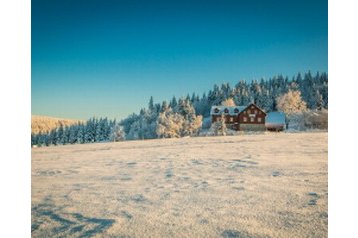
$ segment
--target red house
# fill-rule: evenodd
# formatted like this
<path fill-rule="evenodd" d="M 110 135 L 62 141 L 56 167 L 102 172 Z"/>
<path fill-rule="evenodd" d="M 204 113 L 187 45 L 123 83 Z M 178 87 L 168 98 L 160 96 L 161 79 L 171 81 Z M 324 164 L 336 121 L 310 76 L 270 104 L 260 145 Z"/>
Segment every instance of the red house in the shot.
<path fill-rule="evenodd" d="M 212 106 L 211 111 L 211 119 L 212 123 L 216 122 L 221 120 L 222 115 L 223 115 L 228 128 L 235 130 L 256 130 L 254 131 L 262 130 L 266 130 L 265 123 L 266 113 L 261 109 L 257 106 L 252 103 L 246 106 Z"/>

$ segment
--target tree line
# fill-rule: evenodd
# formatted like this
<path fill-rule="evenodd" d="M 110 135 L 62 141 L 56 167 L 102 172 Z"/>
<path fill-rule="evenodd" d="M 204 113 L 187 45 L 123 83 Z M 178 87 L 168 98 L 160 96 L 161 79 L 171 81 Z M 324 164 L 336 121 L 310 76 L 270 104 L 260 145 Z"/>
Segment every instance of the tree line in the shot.
<path fill-rule="evenodd" d="M 304 74 L 299 73 L 290 79 L 281 75 L 276 76 L 268 79 L 254 80 L 250 82 L 242 80 L 232 87 L 229 83 L 224 83 L 219 86 L 214 84 L 214 88 L 201 96 L 195 93 L 178 99 L 174 96 L 170 101 L 164 101 L 161 103 L 154 103 L 153 97 L 150 98 L 147 108 L 142 108 L 138 114 L 133 113 L 118 123 L 111 121 L 106 118 L 102 119 L 91 118 L 85 123 L 80 123 L 76 125 L 64 127 L 62 126 L 48 133 L 42 134 L 32 135 L 31 138 L 32 145 L 49 145 L 83 143 L 88 143 L 108 141 L 162 138 L 168 138 L 197 135 L 204 124 L 209 121 L 204 119 L 209 117 L 211 107 L 215 105 L 221 105 L 224 101 L 232 100 L 235 105 L 247 105 L 250 103 L 254 103 L 267 112 L 278 110 L 278 99 L 289 92 L 299 92 L 300 96 L 304 102 L 307 109 L 315 110 L 328 109 L 328 76 L 326 72 L 320 73 L 318 72 L 314 75 L 309 71 Z"/>
<path fill-rule="evenodd" d="M 31 134 L 31 145 L 44 146 L 54 145 L 77 144 L 112 141 L 117 141 L 125 138 L 118 124 L 115 120 L 110 120 L 106 118 L 92 118 L 83 123 L 79 122 L 70 126 L 65 126 L 61 124 L 58 128 L 53 129 L 47 133 Z"/>

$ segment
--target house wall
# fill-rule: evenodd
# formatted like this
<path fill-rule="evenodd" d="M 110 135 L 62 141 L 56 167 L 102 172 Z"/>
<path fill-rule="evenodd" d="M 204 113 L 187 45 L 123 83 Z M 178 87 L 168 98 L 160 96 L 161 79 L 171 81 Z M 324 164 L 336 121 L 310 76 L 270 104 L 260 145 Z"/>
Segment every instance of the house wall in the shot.
<path fill-rule="evenodd" d="M 263 124 L 239 124 L 239 130 L 244 131 L 265 131 L 266 129 L 265 125 Z"/>
<path fill-rule="evenodd" d="M 285 124 L 265 124 L 266 129 L 270 131 L 283 131 L 285 128 Z"/>
<path fill-rule="evenodd" d="M 239 114 L 238 120 L 240 124 L 265 124 L 265 120 L 266 114 L 260 109 L 254 105 L 251 105 Z M 250 118 L 254 118 L 252 122 Z M 245 120 L 246 117 L 246 122 Z"/>
<path fill-rule="evenodd" d="M 237 115 L 232 115 L 234 116 L 229 115 L 225 115 L 224 113 L 225 121 L 227 123 L 232 123 L 239 122 L 239 117 L 238 119 Z M 221 115 L 212 115 L 212 123 L 217 121 L 221 120 Z M 232 121 L 230 121 L 230 118 L 232 118 Z"/>
<path fill-rule="evenodd" d="M 225 123 L 229 129 L 238 130 L 239 130 L 239 126 L 238 125 L 239 119 L 237 115 L 226 115 L 224 114 L 225 119 Z M 221 115 L 212 115 L 212 120 L 211 118 L 212 123 L 216 122 L 221 120 Z"/>
<path fill-rule="evenodd" d="M 225 119 L 225 123 L 226 123 L 228 128 L 236 130 L 266 130 L 265 125 L 265 120 L 266 114 L 259 108 L 256 105 L 252 104 L 243 111 L 238 115 L 234 115 L 224 114 Z M 221 120 L 221 115 L 212 115 L 211 118 L 212 123 L 216 122 Z M 251 117 L 254 118 L 252 122 L 250 119 Z M 245 120 L 246 117 L 246 122 Z M 254 126 L 249 126 L 252 125 Z"/>

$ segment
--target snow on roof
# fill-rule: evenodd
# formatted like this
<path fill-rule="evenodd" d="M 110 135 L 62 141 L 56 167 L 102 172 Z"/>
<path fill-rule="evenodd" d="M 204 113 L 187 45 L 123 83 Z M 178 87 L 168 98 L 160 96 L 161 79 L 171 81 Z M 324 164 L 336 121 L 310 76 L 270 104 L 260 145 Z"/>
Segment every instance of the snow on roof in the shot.
<path fill-rule="evenodd" d="M 285 124 L 285 114 L 282 112 L 275 111 L 273 112 L 269 112 L 266 117 L 266 124 L 277 125 Z"/>
<path fill-rule="evenodd" d="M 210 114 L 213 115 L 221 115 L 222 113 L 225 114 L 233 115 L 237 115 L 247 107 L 248 106 L 213 106 L 212 105 Z M 228 111 L 228 113 L 225 113 L 225 109 L 229 110 Z M 236 109 L 238 110 L 235 110 Z"/>

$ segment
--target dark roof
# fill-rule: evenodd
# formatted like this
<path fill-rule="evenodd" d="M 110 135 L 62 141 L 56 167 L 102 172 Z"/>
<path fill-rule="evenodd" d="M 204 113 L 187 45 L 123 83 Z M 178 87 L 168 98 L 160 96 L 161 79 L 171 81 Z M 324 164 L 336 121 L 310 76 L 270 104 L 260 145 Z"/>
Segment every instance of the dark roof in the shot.
<path fill-rule="evenodd" d="M 251 103 L 246 106 L 213 106 L 212 105 L 210 114 L 213 115 L 219 115 L 224 114 L 233 115 L 237 115 L 241 113 L 242 111 L 246 110 L 246 108 L 252 105 L 253 105 L 263 112 L 266 116 L 266 113 L 256 105 L 253 103 Z M 229 110 L 228 111 L 228 113 L 225 113 L 225 109 Z M 235 112 L 235 109 L 238 109 L 238 112 Z"/>
<path fill-rule="evenodd" d="M 240 112 L 239 114 L 243 111 L 245 110 L 252 105 L 259 109 L 261 111 L 266 115 L 265 111 L 264 111 L 255 104 L 253 103 L 251 103 L 248 105 L 241 111 Z"/>
<path fill-rule="evenodd" d="M 210 114 L 213 115 L 221 115 L 222 113 L 225 114 L 233 115 L 237 115 L 247 107 L 245 106 L 213 106 L 212 105 Z M 229 110 L 228 111 L 228 113 L 225 113 L 225 109 Z M 237 112 L 235 112 L 235 109 L 237 109 Z"/>

